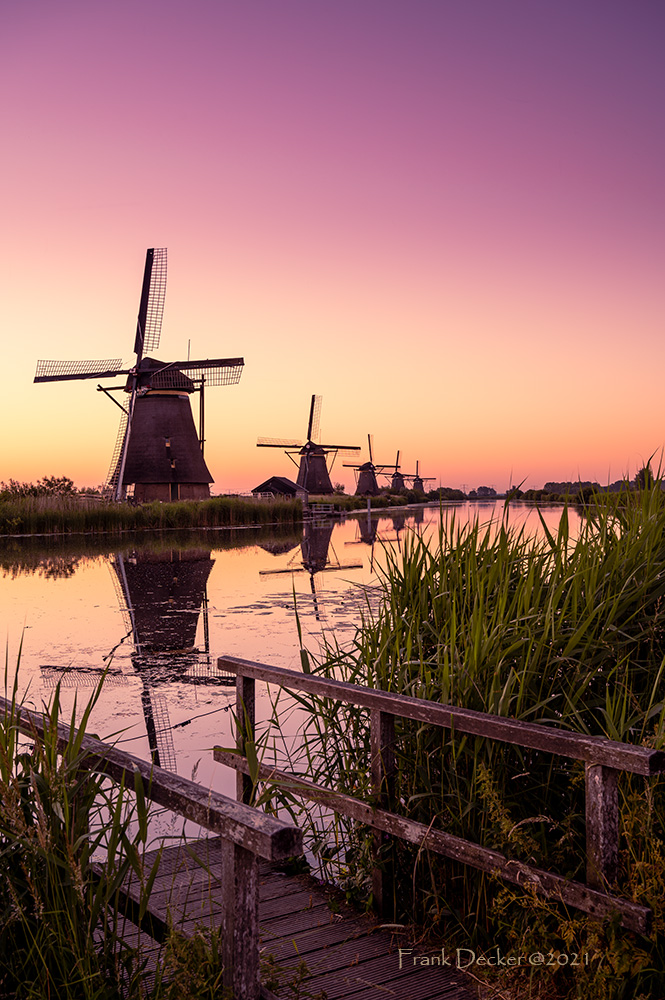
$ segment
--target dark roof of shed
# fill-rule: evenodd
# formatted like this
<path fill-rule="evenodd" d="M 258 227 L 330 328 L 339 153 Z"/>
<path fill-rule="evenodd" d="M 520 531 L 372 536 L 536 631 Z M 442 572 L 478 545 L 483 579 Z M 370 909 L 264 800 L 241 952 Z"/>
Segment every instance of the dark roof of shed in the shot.
<path fill-rule="evenodd" d="M 252 489 L 251 493 L 275 492 L 290 495 L 295 495 L 299 493 L 308 492 L 286 477 L 273 476 L 258 486 Z"/>

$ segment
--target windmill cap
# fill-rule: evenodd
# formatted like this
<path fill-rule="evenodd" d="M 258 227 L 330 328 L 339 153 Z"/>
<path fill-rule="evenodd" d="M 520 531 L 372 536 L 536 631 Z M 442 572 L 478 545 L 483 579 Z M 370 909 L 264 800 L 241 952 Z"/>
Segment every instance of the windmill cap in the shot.
<path fill-rule="evenodd" d="M 176 364 L 164 362 L 145 356 L 138 365 L 139 385 L 152 390 L 174 390 L 191 393 L 197 390 L 194 382 L 179 369 Z M 125 391 L 131 391 L 133 387 L 131 375 L 126 382 Z"/>

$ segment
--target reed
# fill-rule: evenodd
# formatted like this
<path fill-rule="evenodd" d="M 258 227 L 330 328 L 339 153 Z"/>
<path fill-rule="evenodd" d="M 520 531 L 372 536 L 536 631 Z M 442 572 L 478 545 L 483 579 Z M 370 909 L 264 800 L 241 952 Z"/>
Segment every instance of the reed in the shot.
<path fill-rule="evenodd" d="M 0 500 L 0 535 L 56 534 L 106 532 L 113 533 L 149 529 L 233 527 L 274 523 L 295 524 L 302 520 L 302 507 L 298 500 L 257 501 L 236 497 L 219 497 L 201 501 L 157 502 L 136 506 L 123 503 L 101 503 L 81 497 L 26 496 Z"/>
<path fill-rule="evenodd" d="M 328 676 L 478 710 L 653 747 L 665 745 L 665 506 L 660 480 L 648 488 L 590 500 L 578 532 L 572 537 L 565 505 L 555 536 L 544 525 L 538 539 L 510 525 L 509 508 L 500 522 L 458 524 L 454 512 L 443 518 L 438 544 L 428 545 L 413 533 L 400 555 L 388 551 L 378 612 L 368 611 L 350 649 L 341 649 L 329 640 L 321 656 L 304 655 L 308 668 Z M 661 892 L 665 869 L 665 780 L 622 776 L 620 786 L 622 845 L 617 892 L 654 908 L 653 934 L 641 939 L 609 923 L 603 927 L 472 870 L 400 844 L 397 849 L 396 887 L 397 919 L 425 924 L 431 933 L 457 945 L 482 950 L 497 945 L 513 954 L 549 951 L 588 953 L 590 964 L 556 970 L 557 995 L 608 998 L 664 995 L 665 908 Z M 398 724 L 397 779 L 394 808 L 409 817 L 584 882 L 584 776 L 580 763 L 405 722 Z M 370 800 L 368 719 L 365 712 L 311 697 L 300 702 L 306 714 L 301 747 L 289 750 L 289 766 L 310 779 Z M 326 871 L 368 900 L 369 836 L 338 820 L 328 827 L 306 807 L 299 819 L 311 821 L 311 849 Z M 539 980 L 552 988 L 546 969 Z M 523 973 L 511 973 L 513 986 Z"/>

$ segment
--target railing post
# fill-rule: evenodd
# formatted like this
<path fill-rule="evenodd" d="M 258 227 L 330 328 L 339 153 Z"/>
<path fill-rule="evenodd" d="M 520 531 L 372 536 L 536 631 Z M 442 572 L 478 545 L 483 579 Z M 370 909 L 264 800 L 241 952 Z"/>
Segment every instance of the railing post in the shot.
<path fill-rule="evenodd" d="M 258 1000 L 260 989 L 258 897 L 259 888 L 258 857 L 252 852 L 223 839 L 221 843 L 222 861 L 222 914 L 220 927 L 223 968 L 223 987 L 234 1000 Z"/>
<path fill-rule="evenodd" d="M 236 715 L 237 721 L 236 746 L 239 753 L 246 757 L 246 740 L 255 741 L 255 679 L 238 674 L 236 678 Z M 252 778 L 237 771 L 236 778 L 236 794 L 238 800 L 250 804 L 253 784 L 252 786 Z"/>
<path fill-rule="evenodd" d="M 587 885 L 596 889 L 605 889 L 616 877 L 618 862 L 618 793 L 617 782 L 619 770 L 601 765 L 585 763 L 586 792 L 586 839 L 587 861 Z"/>
<path fill-rule="evenodd" d="M 374 795 L 380 808 L 389 809 L 394 793 L 395 771 L 395 719 L 393 715 L 374 708 L 370 713 L 371 776 Z M 380 831 L 374 831 L 373 838 L 374 867 L 373 872 L 373 893 L 375 910 L 383 917 L 389 918 L 394 916 L 395 903 L 394 894 L 394 871 L 393 838 Z"/>

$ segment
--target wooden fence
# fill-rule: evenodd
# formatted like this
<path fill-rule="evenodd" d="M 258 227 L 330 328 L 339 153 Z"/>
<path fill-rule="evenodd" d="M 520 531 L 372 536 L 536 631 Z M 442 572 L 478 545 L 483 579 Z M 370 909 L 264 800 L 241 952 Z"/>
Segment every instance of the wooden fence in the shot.
<path fill-rule="evenodd" d="M 256 1000 L 260 993 L 259 974 L 258 872 L 259 859 L 276 861 L 302 854 L 302 833 L 298 828 L 226 796 L 212 791 L 89 736 L 83 736 L 81 744 L 82 766 L 92 772 L 106 775 L 130 789 L 135 788 L 136 776 L 140 777 L 146 797 L 222 838 L 223 891 L 222 897 L 221 942 L 224 967 L 224 985 L 237 999 Z M 18 729 L 30 738 L 44 738 L 44 716 L 20 707 L 12 715 L 10 702 L 0 696 L 0 725 L 7 719 L 18 717 Z M 64 747 L 71 738 L 69 726 L 58 724 L 59 747 Z M 125 901 L 133 916 L 132 898 L 128 895 Z"/>
<path fill-rule="evenodd" d="M 649 777 L 665 770 L 664 752 L 556 729 L 544 724 L 528 723 L 307 674 L 227 656 L 218 658 L 219 668 L 237 674 L 237 718 L 246 724 L 238 727 L 237 754 L 215 748 L 215 759 L 238 770 L 238 798 L 247 802 L 252 786 L 244 750 L 244 739 L 253 739 L 255 719 L 255 680 L 369 709 L 370 717 L 371 775 L 377 807 L 265 765 L 260 765 L 259 778 L 287 783 L 290 791 L 370 826 L 379 836 L 386 833 L 520 885 L 534 887 L 538 892 L 601 918 L 617 912 L 625 928 L 646 934 L 650 925 L 651 909 L 607 892 L 608 885 L 615 879 L 618 864 L 619 822 L 617 778 L 622 771 Z M 395 771 L 394 745 L 396 716 L 468 734 L 584 761 L 586 780 L 586 885 L 555 874 L 507 857 L 496 851 L 381 809 L 390 800 Z M 385 913 L 392 889 L 385 866 L 376 866 L 373 877 L 374 897 L 379 910 Z"/>

